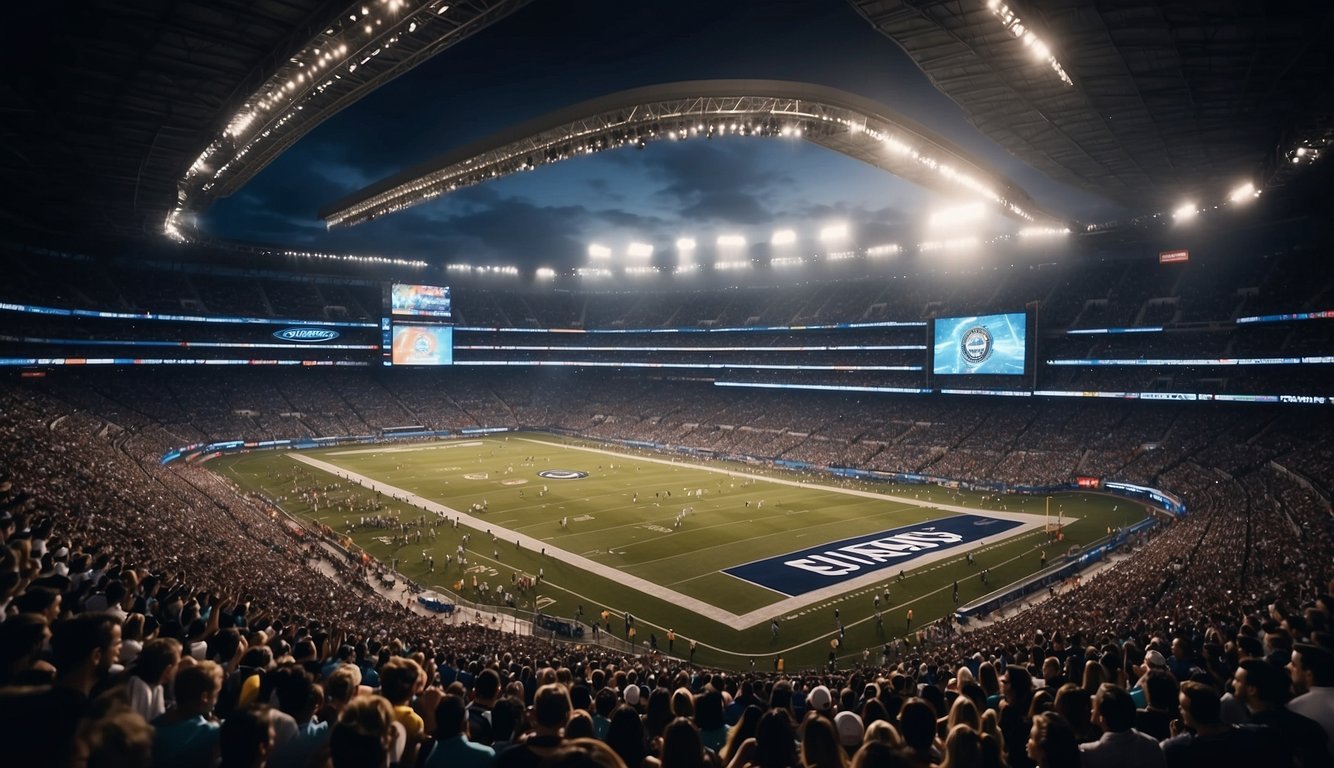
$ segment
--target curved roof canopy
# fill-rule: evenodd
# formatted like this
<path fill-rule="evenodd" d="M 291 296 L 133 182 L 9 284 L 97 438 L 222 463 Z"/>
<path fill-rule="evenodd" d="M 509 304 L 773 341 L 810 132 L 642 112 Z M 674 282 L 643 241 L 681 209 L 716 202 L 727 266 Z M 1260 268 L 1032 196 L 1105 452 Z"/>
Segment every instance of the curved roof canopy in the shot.
<path fill-rule="evenodd" d="M 955 101 L 980 131 L 1050 177 L 1103 195 L 1136 210 L 1168 210 L 1188 196 L 1214 197 L 1246 180 L 1266 191 L 1282 185 L 1310 158 L 1309 149 L 1326 147 L 1334 137 L 1334 90 L 1328 36 L 1334 20 L 1334 2 L 1219 2 L 1215 0 L 1121 0 L 1099 3 L 1078 0 L 848 0 L 870 24 L 909 54 L 938 89 Z"/>
<path fill-rule="evenodd" d="M 993 169 L 922 126 L 870 100 L 836 89 L 805 83 L 765 80 L 706 80 L 656 85 L 623 91 L 561 109 L 460 148 L 371 185 L 319 211 L 329 228 L 351 226 L 416 205 L 457 189 L 592 152 L 662 140 L 706 139 L 715 135 L 780 136 L 798 137 L 863 161 L 918 184 L 947 193 L 961 193 L 989 201 L 1009 216 L 1027 222 L 1056 223 L 1054 218 L 1038 210 L 1028 194 Z"/>

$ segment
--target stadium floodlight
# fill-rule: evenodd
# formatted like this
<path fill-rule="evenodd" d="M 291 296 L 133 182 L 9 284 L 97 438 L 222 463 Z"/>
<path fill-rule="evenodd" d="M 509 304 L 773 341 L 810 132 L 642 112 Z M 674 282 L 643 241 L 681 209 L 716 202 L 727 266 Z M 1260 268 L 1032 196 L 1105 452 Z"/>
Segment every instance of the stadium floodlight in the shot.
<path fill-rule="evenodd" d="M 1173 211 L 1173 219 L 1180 221 L 1188 220 L 1194 217 L 1199 213 L 1194 203 L 1185 203 Z"/>
<path fill-rule="evenodd" d="M 821 242 L 827 242 L 846 239 L 849 231 L 848 226 L 845 222 L 839 222 L 822 227 L 819 235 Z"/>
<path fill-rule="evenodd" d="M 679 264 L 673 269 L 674 274 L 686 274 L 698 271 L 699 265 L 693 262 Z"/>
<path fill-rule="evenodd" d="M 966 250 L 974 248 L 980 245 L 980 240 L 975 237 L 965 237 L 939 241 L 927 241 L 919 244 L 919 251 L 924 252 L 928 252 L 944 250 Z"/>
<path fill-rule="evenodd" d="M 1260 195 L 1260 191 L 1255 188 L 1252 182 L 1247 182 L 1231 190 L 1228 200 L 1234 204 L 1243 204 L 1249 202 Z"/>
<path fill-rule="evenodd" d="M 1069 228 L 1042 227 L 1026 227 L 1018 230 L 1018 237 L 1023 238 L 1052 237 L 1067 235 L 1071 233 Z"/>
<path fill-rule="evenodd" d="M 611 257 L 611 249 L 605 246 L 595 243 L 588 245 L 588 256 L 594 259 L 606 259 Z"/>
<path fill-rule="evenodd" d="M 789 245 L 795 243 L 796 239 L 796 234 L 794 230 L 790 229 L 783 229 L 781 230 L 776 230 L 773 234 L 770 241 L 772 245 Z"/>
<path fill-rule="evenodd" d="M 721 235 L 716 239 L 716 244 L 720 247 L 744 247 L 746 244 L 746 238 L 741 235 Z"/>
<path fill-rule="evenodd" d="M 576 270 L 576 274 L 582 278 L 605 278 L 611 276 L 611 271 L 603 268 L 597 268 L 581 267 Z"/>
<path fill-rule="evenodd" d="M 1073 81 L 1060 63 L 1052 54 L 1047 44 L 1032 31 L 1007 4 L 999 0 L 987 0 L 987 7 L 1008 32 L 1030 50 L 1036 59 L 1045 63 L 1066 86 L 1074 86 Z"/>
<path fill-rule="evenodd" d="M 897 244 L 884 244 L 871 247 L 866 250 L 866 255 L 872 257 L 883 257 L 898 254 L 901 249 Z"/>
<path fill-rule="evenodd" d="M 774 257 L 770 261 L 770 267 L 786 267 L 799 266 L 804 263 L 804 258 L 797 256 Z"/>
<path fill-rule="evenodd" d="M 676 247 L 679 252 L 693 252 L 696 247 L 696 242 L 693 238 L 683 237 L 676 240 Z"/>
<path fill-rule="evenodd" d="M 556 277 L 556 273 L 554 269 L 546 267 L 541 267 L 536 270 L 535 277 L 540 280 L 551 280 Z"/>
<path fill-rule="evenodd" d="M 624 268 L 624 273 L 628 276 L 644 276 L 656 274 L 658 271 L 656 267 L 644 265 L 646 266 L 632 266 Z"/>
<path fill-rule="evenodd" d="M 931 228 L 938 228 L 955 227 L 979 221 L 983 219 L 986 213 L 986 207 L 981 202 L 941 209 L 932 213 L 927 221 Z"/>
<path fill-rule="evenodd" d="M 650 244 L 635 242 L 630 244 L 627 250 L 628 256 L 636 258 L 646 258 L 651 257 L 654 251 L 654 246 Z"/>
<path fill-rule="evenodd" d="M 726 271 L 744 269 L 751 267 L 751 262 L 747 260 L 725 260 L 715 262 L 714 269 L 720 271 Z"/>

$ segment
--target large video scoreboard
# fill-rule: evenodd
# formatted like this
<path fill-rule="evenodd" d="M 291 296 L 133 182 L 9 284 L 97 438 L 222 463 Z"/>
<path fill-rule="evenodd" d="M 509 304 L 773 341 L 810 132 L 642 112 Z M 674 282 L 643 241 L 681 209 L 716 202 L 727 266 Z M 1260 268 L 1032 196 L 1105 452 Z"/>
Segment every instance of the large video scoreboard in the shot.
<path fill-rule="evenodd" d="M 381 319 L 382 361 L 384 366 L 447 366 L 453 364 L 453 327 L 448 324 L 453 315 L 450 286 L 394 283 L 386 286 L 385 308 L 387 313 Z"/>
<path fill-rule="evenodd" d="M 932 371 L 934 375 L 1022 375 L 1026 372 L 1027 349 L 1027 316 L 1022 312 L 990 315 L 938 318 L 934 321 L 933 340 Z"/>

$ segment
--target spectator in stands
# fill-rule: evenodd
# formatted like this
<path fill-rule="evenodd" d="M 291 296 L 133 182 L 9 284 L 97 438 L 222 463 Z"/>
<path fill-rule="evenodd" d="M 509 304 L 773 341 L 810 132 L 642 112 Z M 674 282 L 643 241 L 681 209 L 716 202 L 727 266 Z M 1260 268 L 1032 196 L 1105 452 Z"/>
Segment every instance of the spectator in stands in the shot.
<path fill-rule="evenodd" d="M 498 756 L 496 765 L 500 768 L 535 768 L 545 759 L 556 753 L 563 742 L 562 730 L 569 718 L 572 708 L 568 690 L 560 683 L 549 683 L 538 688 L 534 696 L 532 731 L 525 740 Z"/>
<path fill-rule="evenodd" d="M 661 768 L 712 768 L 716 762 L 711 753 L 706 750 L 700 738 L 699 730 L 689 718 L 677 717 L 665 728 L 659 760 Z"/>
<path fill-rule="evenodd" d="M 1311 644 L 1298 644 L 1293 650 L 1288 667 L 1294 690 L 1299 694 L 1288 703 L 1288 709 L 1316 721 L 1325 730 L 1329 752 L 1334 755 L 1334 654 L 1328 648 Z"/>
<path fill-rule="evenodd" d="M 6 759 L 17 765 L 63 765 L 68 761 L 80 721 L 87 713 L 92 692 L 102 683 L 113 662 L 119 655 L 120 625 L 110 614 L 80 614 L 58 622 L 54 627 L 51 642 L 52 659 L 57 671 L 53 685 L 36 688 L 9 688 L 0 690 L 0 739 Z"/>
<path fill-rule="evenodd" d="M 1176 679 L 1164 669 L 1151 669 L 1143 679 L 1143 686 L 1146 696 L 1146 707 L 1136 710 L 1135 728 L 1142 733 L 1147 735 L 1160 742 L 1170 737 L 1170 723 L 1178 717 L 1177 704 L 1179 687 Z"/>
<path fill-rule="evenodd" d="M 799 732 L 800 749 L 799 753 L 803 768 L 847 768 L 847 758 L 841 746 L 832 720 L 818 712 L 810 711 L 804 719 Z"/>
<path fill-rule="evenodd" d="M 613 712 L 609 722 L 606 740 L 628 768 L 640 768 L 648 754 L 646 737 L 641 718 L 633 708 L 627 704 L 621 704 Z"/>
<path fill-rule="evenodd" d="M 1127 766 L 1161 767 L 1166 763 L 1158 741 L 1134 728 L 1136 713 L 1133 701 L 1125 689 L 1109 683 L 1103 683 L 1094 697 L 1092 712 L 1093 723 L 1101 730 L 1102 734 L 1098 741 L 1080 745 L 1083 765 L 1087 768 L 1123 768 Z"/>
<path fill-rule="evenodd" d="M 966 725 L 957 725 L 949 730 L 945 743 L 944 756 L 938 768 L 961 768 L 967 766 L 980 766 L 983 759 L 981 735 L 975 730 Z"/>
<path fill-rule="evenodd" d="M 221 768 L 264 768 L 274 740 L 274 730 L 268 707 L 264 705 L 250 705 L 234 711 L 223 724 L 220 731 Z"/>
<path fill-rule="evenodd" d="M 210 718 L 223 681 L 222 669 L 214 662 L 206 661 L 181 669 L 174 678 L 175 707 L 154 722 L 153 761 L 156 768 L 210 768 L 219 757 L 220 724 Z"/>
<path fill-rule="evenodd" d="M 942 758 L 936 740 L 936 714 L 934 708 L 924 699 L 914 697 L 905 702 L 899 714 L 899 724 L 902 737 L 907 747 L 912 750 L 917 761 L 923 764 L 936 764 Z"/>
<path fill-rule="evenodd" d="M 469 730 L 469 739 L 475 743 L 490 746 L 494 740 L 490 713 L 500 695 L 500 679 L 495 670 L 489 668 L 482 671 L 475 680 L 473 686 L 474 698 L 468 706 Z"/>
<path fill-rule="evenodd" d="M 1039 768 L 1079 768 L 1081 764 L 1081 756 L 1074 732 L 1069 723 L 1060 715 L 1054 712 L 1042 712 L 1034 718 L 1025 751 L 1031 763 Z"/>
<path fill-rule="evenodd" d="M 406 746 L 406 732 L 396 718 L 392 706 L 381 696 L 362 696 L 353 700 L 343 712 L 330 737 L 330 751 L 333 768 L 385 768 L 401 758 Z"/>
<path fill-rule="evenodd" d="M 718 756 L 725 765 L 730 762 L 743 742 L 753 737 L 758 723 L 764 712 L 761 706 L 750 704 L 743 709 L 737 721 L 729 730 L 725 744 L 718 751 Z"/>
<path fill-rule="evenodd" d="M 395 720 L 405 729 L 409 747 L 409 759 L 414 753 L 415 746 L 424 736 L 424 720 L 411 708 L 411 701 L 423 676 L 423 672 L 419 664 L 411 658 L 392 657 L 380 668 L 381 693 L 389 702 L 393 710 Z"/>
<path fill-rule="evenodd" d="M 1231 726 L 1222 722 L 1220 714 L 1220 696 L 1214 688 L 1194 681 L 1187 681 L 1181 685 L 1179 700 L 1181 719 L 1173 723 L 1173 736 L 1161 744 L 1168 768 L 1209 767 L 1224 765 L 1276 765 L 1280 756 L 1285 754 L 1271 729 L 1253 726 Z"/>
<path fill-rule="evenodd" d="M 1285 706 L 1290 680 L 1280 671 L 1261 658 L 1242 659 L 1233 677 L 1233 693 L 1246 706 L 1252 723 L 1273 728 L 1277 733 L 1281 743 L 1292 756 L 1294 764 L 1302 768 L 1334 765 L 1323 729 L 1311 719 L 1293 712 Z"/>
<path fill-rule="evenodd" d="M 135 663 L 128 685 L 131 707 L 147 721 L 152 722 L 166 712 L 165 684 L 169 683 L 180 660 L 181 644 L 173 638 L 157 638 L 145 644 Z"/>
<path fill-rule="evenodd" d="M 489 768 L 494 762 L 495 752 L 491 747 L 472 743 L 468 737 L 469 718 L 464 700 L 456 695 L 445 695 L 436 709 L 436 742 L 426 761 L 426 768 Z"/>
<path fill-rule="evenodd" d="M 700 738 L 706 748 L 715 753 L 722 748 L 727 739 L 728 733 L 724 717 L 724 700 L 721 692 L 712 688 L 697 696 L 695 702 L 695 722 L 700 731 Z"/>
<path fill-rule="evenodd" d="M 1010 664 L 1001 679 L 1003 697 L 1000 709 L 999 724 L 1008 753 L 1009 768 L 1026 768 L 1033 763 L 1025 748 L 1025 744 L 1033 727 L 1028 715 L 1033 699 L 1034 693 L 1031 674 L 1026 667 L 1016 664 Z"/>
<path fill-rule="evenodd" d="M 78 755 L 77 764 L 92 768 L 100 768 L 104 766 L 115 766 L 119 768 L 149 768 L 152 764 L 153 728 L 121 700 L 113 699 L 103 702 L 106 709 L 81 727 L 78 734 L 76 749 Z"/>
<path fill-rule="evenodd" d="M 772 709 L 762 715 L 757 725 L 755 736 L 743 742 L 731 762 L 735 765 L 751 765 L 757 768 L 785 768 L 798 765 L 798 757 L 796 749 L 796 732 L 789 712 L 781 709 Z"/>
<path fill-rule="evenodd" d="M 48 663 L 39 659 L 44 645 L 49 641 L 51 634 L 47 621 L 39 615 L 22 613 L 10 617 L 0 624 L 0 687 L 8 686 L 37 685 L 49 683 L 53 677 L 55 669 Z"/>

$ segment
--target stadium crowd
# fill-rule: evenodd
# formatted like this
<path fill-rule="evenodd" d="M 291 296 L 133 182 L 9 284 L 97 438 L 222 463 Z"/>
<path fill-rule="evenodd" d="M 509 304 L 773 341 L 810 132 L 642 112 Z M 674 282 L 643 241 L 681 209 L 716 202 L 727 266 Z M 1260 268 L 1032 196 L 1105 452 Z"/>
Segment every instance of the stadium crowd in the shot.
<path fill-rule="evenodd" d="M 427 379 L 330 378 L 317 388 L 296 377 L 215 380 L 173 379 L 5 385 L 0 397 L 0 753 L 8 765 L 537 766 L 873 766 L 1330 765 L 1334 756 L 1334 664 L 1329 618 L 1334 539 L 1324 482 L 1334 471 L 1317 419 L 1278 412 L 1181 407 L 1069 407 L 928 400 L 866 401 L 727 393 L 661 382 L 607 380 L 593 399 L 572 400 L 567 389 L 501 379 L 462 381 L 443 394 Z M 829 464 L 858 460 L 899 470 L 911 465 L 965 477 L 1068 481 L 1093 455 L 1111 471 L 1178 492 L 1191 510 L 1109 569 L 1027 610 L 963 633 L 932 633 L 896 654 L 858 652 L 842 658 L 843 670 L 723 672 L 654 652 L 636 656 L 422 617 L 376 594 L 364 569 L 340 559 L 202 467 L 158 465 L 160 453 L 189 437 L 247 436 L 279 407 L 299 413 L 350 410 L 362 426 L 542 424 L 620 440 L 672 435 L 720 453 L 771 450 Z"/>

